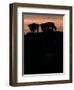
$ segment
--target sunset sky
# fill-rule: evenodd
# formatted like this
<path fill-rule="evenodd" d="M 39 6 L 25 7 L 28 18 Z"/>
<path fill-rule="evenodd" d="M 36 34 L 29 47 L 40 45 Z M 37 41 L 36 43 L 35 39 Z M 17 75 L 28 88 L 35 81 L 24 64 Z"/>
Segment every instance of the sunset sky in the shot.
<path fill-rule="evenodd" d="M 57 28 L 56 32 L 57 31 L 63 32 L 63 15 L 52 15 L 54 14 L 50 15 L 52 14 L 47 15 L 43 15 L 35 14 L 24 14 L 24 32 L 26 33 L 31 32 L 29 29 L 28 25 L 32 23 L 38 23 L 39 24 L 49 22 L 54 22 L 56 27 L 57 27 Z M 39 29 L 41 29 L 40 26 Z M 41 30 L 40 31 L 41 33 Z"/>

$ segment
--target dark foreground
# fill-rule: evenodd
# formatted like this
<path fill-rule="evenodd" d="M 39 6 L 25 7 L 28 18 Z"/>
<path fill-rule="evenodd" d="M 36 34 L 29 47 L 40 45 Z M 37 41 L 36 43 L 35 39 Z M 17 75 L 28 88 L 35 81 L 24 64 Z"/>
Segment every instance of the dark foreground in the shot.
<path fill-rule="evenodd" d="M 24 74 L 38 74 L 53 73 L 62 73 L 63 71 L 63 33 L 61 32 L 51 32 L 49 33 L 28 33 L 28 34 L 24 36 Z"/>

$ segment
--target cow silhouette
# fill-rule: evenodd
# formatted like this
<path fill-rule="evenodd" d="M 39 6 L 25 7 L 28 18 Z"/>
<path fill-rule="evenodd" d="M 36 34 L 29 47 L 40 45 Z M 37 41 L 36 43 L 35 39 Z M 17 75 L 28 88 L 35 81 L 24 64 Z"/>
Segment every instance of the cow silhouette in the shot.
<path fill-rule="evenodd" d="M 30 30 L 32 31 L 30 32 L 37 32 L 35 31 L 39 32 L 39 24 L 33 23 L 28 25 Z"/>
<path fill-rule="evenodd" d="M 41 28 L 43 32 L 54 32 L 56 29 L 56 27 L 54 23 L 52 22 L 48 22 L 40 24 Z"/>

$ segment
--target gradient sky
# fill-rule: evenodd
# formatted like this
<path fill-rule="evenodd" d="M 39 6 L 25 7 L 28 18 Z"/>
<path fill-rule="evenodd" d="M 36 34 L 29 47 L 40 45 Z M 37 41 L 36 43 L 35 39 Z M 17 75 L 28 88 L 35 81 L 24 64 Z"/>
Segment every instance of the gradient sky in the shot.
<path fill-rule="evenodd" d="M 63 32 L 63 15 L 52 15 L 54 14 L 50 15 L 52 14 L 47 15 L 43 15 L 35 14 L 24 14 L 24 32 L 26 33 L 31 32 L 29 29 L 28 25 L 32 23 L 38 23 L 39 24 L 49 22 L 54 22 L 56 27 L 57 27 L 57 28 L 56 32 L 57 31 Z M 41 29 L 40 27 L 39 29 Z M 41 30 L 40 31 L 41 33 Z"/>

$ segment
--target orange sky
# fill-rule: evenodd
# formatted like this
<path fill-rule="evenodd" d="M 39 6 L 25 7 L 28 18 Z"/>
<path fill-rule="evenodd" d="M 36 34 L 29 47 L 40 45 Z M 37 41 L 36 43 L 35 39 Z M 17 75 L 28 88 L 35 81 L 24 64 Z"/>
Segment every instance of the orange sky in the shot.
<path fill-rule="evenodd" d="M 42 24 L 40 23 L 50 22 L 54 22 L 56 27 L 57 27 L 57 31 L 61 31 L 62 33 L 63 29 L 63 15 L 49 15 L 51 14 L 47 15 L 41 15 L 37 14 L 39 15 L 33 14 L 24 14 L 24 32 L 26 33 L 30 32 L 28 25 L 28 24 L 35 23 Z"/>

